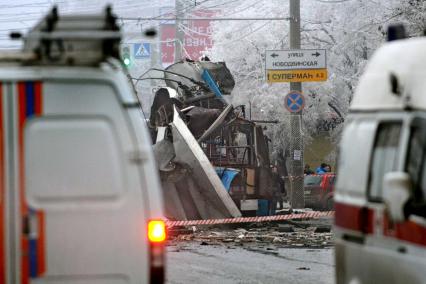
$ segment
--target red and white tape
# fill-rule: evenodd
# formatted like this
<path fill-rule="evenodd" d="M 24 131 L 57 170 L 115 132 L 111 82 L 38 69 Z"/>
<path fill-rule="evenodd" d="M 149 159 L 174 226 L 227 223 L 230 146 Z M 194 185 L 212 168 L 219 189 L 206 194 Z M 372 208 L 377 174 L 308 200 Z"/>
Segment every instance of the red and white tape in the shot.
<path fill-rule="evenodd" d="M 299 176 L 283 176 L 282 178 L 290 180 L 302 180 L 306 177 L 310 177 L 319 176 L 323 177 L 324 176 L 335 176 L 335 174 L 331 172 L 326 172 L 328 173 L 320 174 L 315 174 Z"/>
<path fill-rule="evenodd" d="M 334 211 L 327 211 L 323 212 L 313 211 L 311 212 L 299 213 L 284 215 L 267 216 L 249 217 L 230 218 L 222 219 L 195 220 L 179 221 L 173 221 L 167 220 L 165 224 L 169 227 L 180 226 L 208 225 L 228 224 L 241 223 L 264 222 L 273 221 L 277 221 L 295 219 L 312 219 L 324 217 L 334 217 Z"/>

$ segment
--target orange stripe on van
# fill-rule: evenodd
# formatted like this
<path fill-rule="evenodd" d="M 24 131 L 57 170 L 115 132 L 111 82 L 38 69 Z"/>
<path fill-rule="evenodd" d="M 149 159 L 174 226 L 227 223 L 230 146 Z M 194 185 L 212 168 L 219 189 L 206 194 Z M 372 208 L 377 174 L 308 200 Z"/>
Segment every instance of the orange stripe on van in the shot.
<path fill-rule="evenodd" d="M 373 232 L 373 220 L 374 214 L 373 210 L 367 208 L 343 203 L 335 202 L 335 225 L 342 228 L 357 231 L 363 233 L 368 234 Z"/>
<path fill-rule="evenodd" d="M 426 227 L 411 221 L 407 221 L 400 223 L 395 224 L 390 221 L 389 217 L 385 213 L 384 220 L 384 235 L 388 237 L 394 238 L 411 243 L 422 246 L 426 246 Z"/>
<path fill-rule="evenodd" d="M 407 221 L 405 222 L 400 224 L 396 224 L 396 238 L 405 241 L 412 243 L 417 245 L 426 246 L 426 227 L 418 224 L 411 221 Z"/>
<path fill-rule="evenodd" d="M 26 102 L 25 83 L 20 81 L 17 85 L 18 91 L 18 145 L 19 177 L 19 186 L 20 208 L 21 216 L 22 220 L 21 235 L 20 242 L 21 240 L 21 284 L 29 284 L 29 245 L 27 236 L 24 233 L 25 227 L 24 220 L 28 215 L 28 209 L 25 200 L 25 178 L 24 165 L 24 131 L 26 116 Z"/>
<path fill-rule="evenodd" d="M 373 209 L 364 207 L 356 206 L 348 204 L 335 202 L 335 225 L 343 229 L 347 229 L 357 231 L 366 234 L 373 234 L 374 224 L 374 213 Z M 426 226 L 421 225 L 409 220 L 399 223 L 392 223 L 386 213 L 383 219 L 384 228 L 383 236 L 403 241 L 422 246 L 426 246 Z"/>
<path fill-rule="evenodd" d="M 2 90 L 3 86 L 0 82 L 0 284 L 6 284 L 6 270 L 5 259 L 6 261 L 5 254 L 6 254 L 5 247 L 5 214 L 4 209 L 5 211 L 5 189 L 4 172 L 5 168 L 4 149 L 4 138 L 3 117 L 4 113 L 3 112 L 3 94 Z"/>

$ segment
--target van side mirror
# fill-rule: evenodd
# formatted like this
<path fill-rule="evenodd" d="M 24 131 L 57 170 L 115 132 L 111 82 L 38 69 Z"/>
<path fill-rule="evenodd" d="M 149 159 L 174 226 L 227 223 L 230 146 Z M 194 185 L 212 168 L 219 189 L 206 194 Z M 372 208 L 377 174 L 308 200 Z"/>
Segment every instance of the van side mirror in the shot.
<path fill-rule="evenodd" d="M 397 222 L 401 222 L 405 220 L 404 210 L 404 206 L 408 200 L 410 196 L 411 180 L 410 176 L 404 172 L 390 172 L 385 174 L 383 182 L 383 197 L 388 210 L 391 217 L 393 221 Z"/>

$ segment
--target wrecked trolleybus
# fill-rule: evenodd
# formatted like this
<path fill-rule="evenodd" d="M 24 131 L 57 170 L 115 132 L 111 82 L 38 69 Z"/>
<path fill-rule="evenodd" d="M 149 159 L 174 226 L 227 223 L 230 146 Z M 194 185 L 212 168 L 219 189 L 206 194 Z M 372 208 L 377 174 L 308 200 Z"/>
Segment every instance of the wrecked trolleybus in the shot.
<path fill-rule="evenodd" d="M 235 107 L 226 100 L 225 96 L 230 95 L 235 83 L 231 73 L 224 62 L 182 60 L 163 70 L 152 68 L 156 71 L 164 72 L 164 80 L 167 86 L 157 90 L 151 109 L 149 123 L 164 191 L 167 215 L 176 220 L 225 218 L 245 215 L 268 214 L 268 203 L 272 198 L 274 187 L 269 157 L 268 140 L 263 131 L 264 126 L 246 118 L 244 106 Z"/>

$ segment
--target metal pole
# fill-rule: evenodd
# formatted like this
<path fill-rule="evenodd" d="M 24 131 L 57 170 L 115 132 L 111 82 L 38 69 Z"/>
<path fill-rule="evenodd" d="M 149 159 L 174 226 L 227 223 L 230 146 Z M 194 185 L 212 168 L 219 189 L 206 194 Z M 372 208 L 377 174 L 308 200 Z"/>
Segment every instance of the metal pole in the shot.
<path fill-rule="evenodd" d="M 161 64 L 159 60 L 159 44 L 157 43 L 151 43 L 151 68 L 156 68 L 160 67 Z M 153 103 L 154 98 L 155 94 L 154 95 L 153 89 L 159 85 L 157 81 L 155 80 L 151 80 L 151 85 L 150 98 L 149 105 L 150 107 Z M 159 77 L 164 75 L 160 73 Z"/>
<path fill-rule="evenodd" d="M 303 161 L 304 157 L 303 148 L 303 141 L 301 133 L 302 123 L 302 111 L 291 114 L 290 119 L 291 127 L 290 150 L 290 175 L 294 177 L 290 180 L 291 186 L 290 201 L 292 208 L 304 208 L 305 204 L 304 195 L 304 183 L 303 179 L 304 171 Z M 301 49 L 300 30 L 300 0 L 290 0 L 290 49 Z M 290 90 L 302 92 L 302 82 L 296 82 L 294 83 L 290 83 Z"/>
<path fill-rule="evenodd" d="M 177 62 L 181 60 L 182 59 L 182 55 L 184 39 L 184 33 L 181 27 L 179 26 L 183 24 L 182 18 L 184 18 L 184 16 L 182 0 L 175 0 L 176 17 L 175 24 L 175 42 L 174 47 L 175 45 L 174 61 Z"/>

